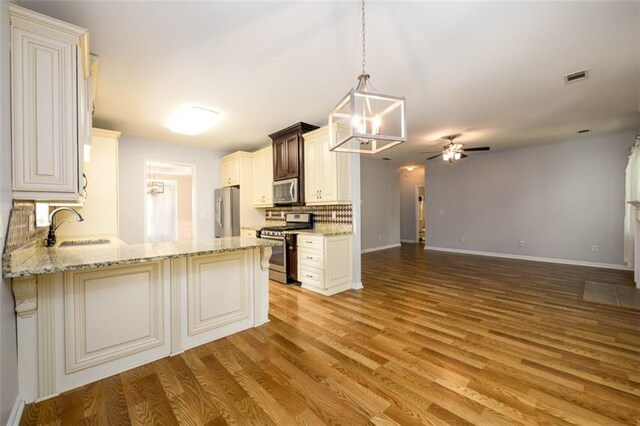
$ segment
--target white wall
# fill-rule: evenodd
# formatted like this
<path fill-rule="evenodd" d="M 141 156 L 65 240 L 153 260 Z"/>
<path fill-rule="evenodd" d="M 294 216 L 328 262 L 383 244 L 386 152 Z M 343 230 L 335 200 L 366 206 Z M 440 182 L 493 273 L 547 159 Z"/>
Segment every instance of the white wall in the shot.
<path fill-rule="evenodd" d="M 209 239 L 214 238 L 214 205 L 213 201 L 214 190 L 220 186 L 220 166 L 219 159 L 225 152 L 176 144 L 171 144 L 140 139 L 123 135 L 120 139 L 119 146 L 119 218 L 120 238 L 128 244 L 144 243 L 144 160 L 154 160 L 183 163 L 195 165 L 197 232 L 197 239 Z"/>
<path fill-rule="evenodd" d="M 426 235 L 428 246 L 621 265 L 623 261 L 623 230 L 625 178 L 628 150 L 634 139 L 634 131 L 606 136 L 579 137 L 558 143 L 477 154 L 452 165 L 433 160 L 426 163 Z M 591 245 L 599 245 L 599 252 L 593 252 Z M 525 241 L 526 247 L 518 247 L 521 240 Z M 463 235 L 467 242 L 459 241 Z"/>
<path fill-rule="evenodd" d="M 417 197 L 416 186 L 424 186 L 424 168 L 420 167 L 410 172 L 404 170 L 400 172 L 400 185 L 401 207 L 401 239 L 407 241 L 413 241 L 417 242 Z"/>
<path fill-rule="evenodd" d="M 8 8 L 8 1 L 0 0 L 0 207 L 1 221 L 0 246 L 4 247 L 4 240 L 12 201 L 11 184 L 11 153 L 10 78 L 10 38 Z M 3 279 L 0 288 L 0 424 L 5 424 L 10 414 L 18 393 L 16 329 L 14 306 L 10 285 L 11 281 Z"/>
<path fill-rule="evenodd" d="M 360 164 L 361 197 L 362 203 L 361 220 L 362 224 L 361 249 L 365 251 L 391 245 L 396 245 L 400 243 L 400 184 L 399 180 L 400 174 L 396 166 L 387 164 L 381 160 L 362 157 Z"/>

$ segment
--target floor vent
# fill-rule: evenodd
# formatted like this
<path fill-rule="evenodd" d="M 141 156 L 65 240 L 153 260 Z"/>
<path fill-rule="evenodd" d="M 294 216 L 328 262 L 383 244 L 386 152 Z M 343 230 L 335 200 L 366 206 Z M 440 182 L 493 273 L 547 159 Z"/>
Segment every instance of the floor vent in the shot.
<path fill-rule="evenodd" d="M 565 75 L 564 78 L 566 84 L 575 82 L 587 79 L 589 75 L 589 71 L 586 69 L 584 70 L 583 70 Z"/>

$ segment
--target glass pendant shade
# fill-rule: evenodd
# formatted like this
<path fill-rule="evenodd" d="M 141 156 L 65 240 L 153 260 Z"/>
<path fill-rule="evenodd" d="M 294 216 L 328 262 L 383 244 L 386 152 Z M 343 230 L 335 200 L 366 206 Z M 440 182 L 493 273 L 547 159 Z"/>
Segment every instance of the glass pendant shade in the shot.
<path fill-rule="evenodd" d="M 375 154 L 406 141 L 407 137 L 405 98 L 377 93 L 368 90 L 368 75 L 361 75 L 359 78 L 360 82 L 356 88 L 349 91 L 330 113 L 328 123 L 330 128 L 336 124 L 348 127 L 351 131 L 340 139 L 333 132 L 330 141 L 330 151 L 341 152 Z"/>

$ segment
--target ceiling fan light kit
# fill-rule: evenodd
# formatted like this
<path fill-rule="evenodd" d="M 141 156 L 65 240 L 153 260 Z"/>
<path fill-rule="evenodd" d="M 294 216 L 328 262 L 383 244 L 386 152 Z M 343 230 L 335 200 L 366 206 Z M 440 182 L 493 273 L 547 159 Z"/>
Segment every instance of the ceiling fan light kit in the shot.
<path fill-rule="evenodd" d="M 456 134 L 454 135 L 450 135 L 443 138 L 449 141 L 443 148 L 441 153 L 437 155 L 427 158 L 427 160 L 436 159 L 434 158 L 442 157 L 443 161 L 449 163 L 453 163 L 457 161 L 469 157 L 463 152 L 489 151 L 491 147 L 486 147 L 464 148 L 464 144 L 454 143 L 455 139 L 461 136 L 461 134 Z"/>
<path fill-rule="evenodd" d="M 365 41 L 365 2 L 362 0 L 361 4 L 362 12 L 362 72 L 358 78 L 358 84 L 356 88 L 350 90 L 329 114 L 328 124 L 330 129 L 335 125 L 342 125 L 350 129 L 346 136 L 339 139 L 336 132 L 330 132 L 330 150 L 337 152 L 375 154 L 407 141 L 407 128 L 405 102 L 404 97 L 386 95 L 372 91 L 369 74 L 365 73 Z"/>

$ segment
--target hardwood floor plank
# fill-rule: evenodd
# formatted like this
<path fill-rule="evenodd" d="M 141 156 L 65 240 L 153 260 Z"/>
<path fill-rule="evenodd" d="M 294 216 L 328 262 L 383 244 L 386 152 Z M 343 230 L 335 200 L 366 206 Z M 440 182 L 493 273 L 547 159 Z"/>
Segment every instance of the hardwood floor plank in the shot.
<path fill-rule="evenodd" d="M 640 425 L 640 313 L 581 302 L 584 280 L 631 285 L 630 272 L 426 251 L 416 244 L 363 255 L 363 289 L 324 297 L 297 287 L 270 283 L 270 323 L 140 367 L 26 407 L 20 424 L 67 424 L 302 425 L 465 425 L 537 425 Z"/>

